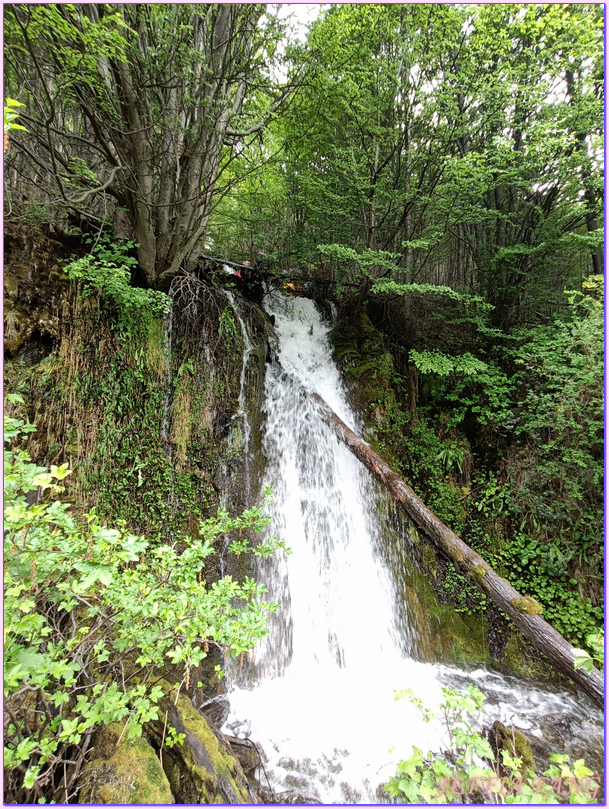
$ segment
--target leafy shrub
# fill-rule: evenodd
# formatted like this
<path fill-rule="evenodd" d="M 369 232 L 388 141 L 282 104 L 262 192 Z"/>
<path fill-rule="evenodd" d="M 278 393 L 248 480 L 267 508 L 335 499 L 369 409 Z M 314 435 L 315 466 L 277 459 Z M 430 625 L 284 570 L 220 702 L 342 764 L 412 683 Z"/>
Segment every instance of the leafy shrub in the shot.
<path fill-rule="evenodd" d="M 85 297 L 98 292 L 104 302 L 112 306 L 118 315 L 117 322 L 117 330 L 122 337 L 127 338 L 131 336 L 138 314 L 140 319 L 148 314 L 164 315 L 169 311 L 170 299 L 168 295 L 157 290 L 135 288 L 130 285 L 131 271 L 138 261 L 129 255 L 129 251 L 136 246 L 131 240 L 112 241 L 107 237 L 101 237 L 97 243 L 93 245 L 91 253 L 68 264 L 66 269 L 68 277 L 71 281 L 83 283 L 82 293 Z"/>
<path fill-rule="evenodd" d="M 598 783 L 593 780 L 594 773 L 586 767 L 583 758 L 571 764 L 568 756 L 561 754 L 551 754 L 551 764 L 541 778 L 532 773 L 517 750 L 502 750 L 500 763 L 487 739 L 471 727 L 478 714 L 483 711 L 484 694 L 478 689 L 470 685 L 464 695 L 453 689 L 443 688 L 444 700 L 440 707 L 447 732 L 448 744 L 442 752 L 425 754 L 415 746 L 409 758 L 398 763 L 396 776 L 391 778 L 385 789 L 394 802 L 441 804 L 489 802 L 517 804 L 556 804 L 567 800 L 571 803 L 584 804 L 594 803 L 599 789 Z M 422 713 L 424 721 L 429 722 L 435 717 L 410 690 L 396 692 L 395 699 L 409 698 Z"/>
<path fill-rule="evenodd" d="M 493 563 L 503 572 L 516 589 L 533 597 L 543 605 L 545 618 L 572 643 L 585 643 L 588 636 L 598 632 L 603 624 L 604 611 L 602 605 L 594 606 L 590 598 L 582 598 L 577 588 L 579 581 L 571 577 L 567 571 L 569 557 L 562 554 L 555 544 L 541 542 L 523 533 L 517 533 L 515 537 L 496 553 Z"/>
<path fill-rule="evenodd" d="M 604 670 L 604 634 L 597 633 L 589 635 L 586 639 L 587 644 L 593 651 L 593 656 L 584 650 L 576 649 L 576 653 L 574 663 L 575 670 L 582 668 L 588 673 L 592 673 L 594 669 L 594 659 L 600 664 L 600 668 Z"/>
<path fill-rule="evenodd" d="M 518 393 L 514 409 L 516 434 L 521 437 L 521 448 L 511 459 L 513 470 L 509 483 L 515 497 L 522 504 L 521 518 L 530 524 L 536 514 L 544 529 L 556 537 L 563 531 L 568 541 L 575 535 L 581 544 L 594 539 L 598 545 L 602 536 L 603 522 L 604 362 L 602 283 L 596 282 L 598 298 L 574 292 L 568 293 L 570 318 L 517 334 L 520 344 L 513 351 L 513 359 L 519 370 L 515 378 Z"/>
<path fill-rule="evenodd" d="M 266 616 L 277 607 L 262 600 L 264 588 L 248 578 L 242 584 L 227 576 L 208 587 L 200 574 L 217 538 L 247 528 L 259 532 L 268 522 L 260 505 L 233 519 L 221 509 L 216 518 L 201 522 L 198 537 L 183 537 L 179 543 L 154 547 L 143 538 L 128 534 L 123 523 L 117 530 L 102 526 L 92 510 L 83 525 L 77 524 L 67 503 L 44 499 L 29 506 L 26 493 L 60 492 L 59 482 L 70 474 L 66 464 L 48 470 L 34 465 L 27 453 L 14 445 L 5 452 L 5 765 L 7 772 L 7 797 L 19 804 L 51 799 L 65 801 L 72 795 L 94 729 L 114 721 L 124 722 L 126 738 L 140 735 L 144 722 L 157 717 L 161 689 L 154 685 L 153 675 L 170 663 L 183 669 L 182 683 L 189 683 L 191 669 L 206 657 L 212 644 L 230 656 L 250 651 L 266 632 Z M 5 417 L 5 439 L 10 445 L 35 427 L 18 419 Z M 263 556 L 282 546 L 271 538 L 252 550 Z"/>

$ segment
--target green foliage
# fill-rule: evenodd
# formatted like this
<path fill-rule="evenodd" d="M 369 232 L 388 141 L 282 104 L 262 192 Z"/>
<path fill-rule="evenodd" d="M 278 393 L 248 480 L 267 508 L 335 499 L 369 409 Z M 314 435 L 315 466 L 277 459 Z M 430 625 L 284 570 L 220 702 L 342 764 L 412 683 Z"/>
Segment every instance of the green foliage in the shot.
<path fill-rule="evenodd" d="M 410 483 L 418 495 L 448 525 L 474 547 L 519 590 L 541 604 L 546 618 L 571 642 L 581 646 L 602 624 L 603 608 L 597 569 L 602 551 L 602 372 L 602 283 L 597 279 L 585 282 L 583 294 L 569 293 L 568 318 L 517 334 L 517 347 L 501 354 L 503 365 L 496 360 L 482 361 L 467 351 L 455 357 L 435 349 L 408 352 L 426 378 L 436 381 L 425 390 L 428 397 L 413 419 L 410 388 L 387 360 L 385 338 L 367 321 L 335 330 L 335 347 L 348 375 L 359 382 L 378 437 L 378 450 Z M 442 589 L 459 611 L 471 613 L 485 607 L 486 598 L 450 564 L 441 574 Z M 496 454 L 480 452 L 489 446 L 490 439 L 509 448 L 507 458 L 500 461 L 502 472 L 495 472 Z M 458 489 L 453 479 L 471 473 L 472 462 L 478 466 L 471 488 Z M 474 455 L 457 425 L 472 431 L 471 442 L 478 441 L 478 455 Z M 487 429 L 488 444 L 480 440 L 483 427 Z"/>
<path fill-rule="evenodd" d="M 474 615 L 484 611 L 487 605 L 487 596 L 468 578 L 463 575 L 452 562 L 448 561 L 441 581 L 443 593 L 447 596 L 457 612 L 466 615 Z"/>
<path fill-rule="evenodd" d="M 108 237 L 102 236 L 94 243 L 90 254 L 67 264 L 66 271 L 69 279 L 74 282 L 82 282 L 82 293 L 84 297 L 98 293 L 103 302 L 110 305 L 116 314 L 116 329 L 122 339 L 131 339 L 135 328 L 143 321 L 148 324 L 150 314 L 166 315 L 171 302 L 169 296 L 157 290 L 136 288 L 130 285 L 131 271 L 138 261 L 128 253 L 137 247 L 132 241 L 113 241 Z"/>
<path fill-rule="evenodd" d="M 72 754 L 98 726 L 122 720 L 127 738 L 139 735 L 145 722 L 156 717 L 162 690 L 149 681 L 153 672 L 170 664 L 183 667 L 184 677 L 206 657 L 210 643 L 232 656 L 250 650 L 266 632 L 266 615 L 277 607 L 263 600 L 264 587 L 247 578 L 242 585 L 228 576 L 208 586 L 201 573 L 218 537 L 246 529 L 258 532 L 269 522 L 260 505 L 233 519 L 222 509 L 215 518 L 200 523 L 196 536 L 185 536 L 172 545 L 152 546 L 147 540 L 101 524 L 94 510 L 87 514 L 84 526 L 76 522 L 67 503 L 47 499 L 29 506 L 25 494 L 33 489 L 59 493 L 59 482 L 71 474 L 67 464 L 47 470 L 32 463 L 28 454 L 14 443 L 33 426 L 10 417 L 5 422 L 5 439 L 14 446 L 5 452 L 5 705 L 10 720 L 5 739 L 5 766 L 9 770 L 12 793 L 30 799 L 56 794 L 44 788 L 58 767 L 84 763 L 82 757 Z M 274 552 L 280 545 L 272 539 L 256 548 L 259 556 Z"/>
<path fill-rule="evenodd" d="M 415 423 L 410 423 L 407 436 L 395 432 L 396 424 L 390 414 L 388 427 L 395 440 L 401 444 L 401 454 L 400 467 L 418 495 L 422 498 L 433 512 L 457 533 L 461 533 L 464 526 L 464 514 L 461 504 L 461 492 L 446 479 L 446 459 L 451 458 L 451 464 L 458 467 L 457 458 L 463 459 L 466 451 L 449 439 L 443 440 L 439 438 L 432 426 L 425 418 L 419 417 Z"/>
<path fill-rule="evenodd" d="M 499 430 L 503 430 L 512 423 L 512 411 L 510 407 L 510 398 L 513 392 L 514 385 L 502 368 L 493 362 L 481 364 L 467 379 L 463 373 L 463 378 L 451 380 L 452 384 L 444 389 L 445 400 L 454 408 L 451 424 L 460 424 L 465 418 L 467 414 L 471 414 L 480 426 L 491 425 Z"/>
<path fill-rule="evenodd" d="M 431 421 L 420 415 L 414 420 L 409 411 L 408 390 L 405 379 L 395 370 L 392 354 L 387 349 L 385 336 L 374 327 L 366 315 L 359 315 L 357 320 L 337 324 L 332 334 L 335 349 L 349 377 L 358 380 L 362 396 L 374 421 L 378 450 L 409 482 L 415 491 L 437 515 L 458 533 L 463 527 L 463 509 L 461 505 L 461 493 L 447 479 L 447 472 L 464 468 L 467 451 L 464 443 L 452 438 L 441 439 L 433 428 Z"/>
<path fill-rule="evenodd" d="M 436 350 L 430 351 L 417 351 L 413 349 L 410 353 L 410 358 L 419 371 L 426 374 L 433 373 L 442 376 L 447 376 L 452 373 L 459 373 L 465 376 L 477 375 L 488 368 L 487 364 L 476 358 L 468 352 L 459 356 L 451 357 Z"/>
<path fill-rule="evenodd" d="M 178 733 L 174 726 L 169 726 L 165 740 L 164 744 L 169 748 L 173 747 L 176 745 L 183 746 L 185 738 L 185 733 Z"/>
<path fill-rule="evenodd" d="M 463 470 L 463 459 L 466 451 L 463 445 L 453 441 L 447 441 L 444 447 L 439 452 L 437 456 L 444 466 L 446 472 L 450 472 L 453 468 L 457 469 L 460 474 Z"/>
<path fill-rule="evenodd" d="M 473 417 L 479 426 L 491 425 L 499 429 L 513 423 L 512 398 L 515 384 L 495 361 L 484 361 L 467 351 L 455 356 L 448 355 L 436 349 L 418 351 L 411 348 L 409 355 L 411 360 L 420 373 L 433 378 L 434 384 L 430 385 L 427 394 L 427 405 L 430 410 L 451 408 L 450 426 L 460 426 L 467 416 Z"/>
<path fill-rule="evenodd" d="M 14 99 L 6 98 L 4 105 L 4 134 L 11 130 L 17 130 L 28 131 L 25 127 L 16 122 L 19 116 L 18 108 L 24 107 L 24 104 Z"/>
<path fill-rule="evenodd" d="M 469 289 L 493 306 L 492 325 L 506 329 L 517 323 L 536 322 L 556 309 L 556 290 L 580 280 L 602 240 L 602 91 L 603 19 L 596 6 L 495 6 L 338 4 L 321 13 L 310 32 L 306 46 L 290 53 L 295 62 L 309 68 L 308 79 L 285 113 L 273 123 L 267 149 L 277 156 L 267 173 L 249 181 L 247 192 L 223 203 L 222 217 L 243 222 L 250 244 L 262 236 L 277 250 L 285 268 L 297 265 L 351 281 L 374 280 L 373 292 L 401 297 L 421 285 Z M 253 168 L 256 143 L 241 156 L 245 166 Z M 554 89 L 560 84 L 569 91 L 558 98 Z M 221 238 L 221 220 L 215 229 Z"/>
<path fill-rule="evenodd" d="M 568 292 L 566 315 L 543 326 L 519 331 L 501 341 L 512 347 L 495 354 L 495 359 L 478 364 L 473 374 L 458 373 L 458 363 L 439 350 L 410 351 L 410 357 L 425 378 L 424 403 L 419 410 L 431 424 L 435 417 L 437 432 L 451 428 L 454 432 L 434 454 L 446 471 L 457 470 L 461 444 L 454 427 L 466 428 L 479 454 L 475 461 L 479 466 L 472 492 L 475 496 L 464 504 L 469 514 L 461 526 L 464 538 L 481 552 L 518 589 L 542 603 L 545 615 L 572 643 L 581 644 L 602 625 L 602 595 L 597 569 L 602 555 L 603 359 L 602 278 L 592 278 L 582 284 L 582 293 Z M 429 465 L 429 459 L 423 458 L 409 470 L 424 500 L 431 504 L 433 497 L 423 464 Z M 443 587 L 466 608 L 467 598 L 459 591 L 458 574 L 449 572 Z M 501 475 L 491 469 L 502 453 Z M 463 353 L 466 364 L 472 355 Z M 412 457 L 418 449 L 408 448 Z M 429 448 L 430 437 L 423 442 Z"/>
<path fill-rule="evenodd" d="M 388 251 L 367 249 L 361 252 L 342 244 L 318 244 L 317 248 L 322 254 L 327 256 L 346 268 L 351 266 L 355 271 L 351 278 L 355 281 L 359 281 L 365 278 L 374 278 L 381 271 L 396 271 L 395 259 L 400 255 Z"/>
<path fill-rule="evenodd" d="M 219 324 L 218 331 L 219 335 L 225 334 L 227 343 L 229 347 L 232 340 L 237 334 L 237 327 L 228 305 L 222 312 L 219 319 Z"/>
<path fill-rule="evenodd" d="M 573 643 L 584 643 L 590 635 L 594 635 L 603 624 L 604 612 L 602 605 L 594 606 L 590 598 L 583 598 L 577 587 L 578 581 L 569 575 L 567 566 L 570 559 L 553 543 L 542 543 L 527 534 L 518 533 L 501 550 L 497 551 L 492 563 L 503 572 L 515 588 L 530 595 L 543 606 L 544 616 L 557 630 Z"/>
<path fill-rule="evenodd" d="M 543 513 L 551 523 L 568 523 L 570 530 L 580 525 L 580 533 L 599 536 L 602 529 L 602 500 L 596 493 L 602 491 L 604 406 L 603 392 L 604 364 L 602 284 L 599 299 L 588 294 L 568 292 L 569 319 L 517 334 L 521 345 L 512 353 L 518 370 L 516 377 L 518 396 L 516 407 L 516 434 L 523 437 L 527 453 L 534 447 L 535 465 L 527 474 L 529 481 L 540 493 L 562 491 L 559 504 L 544 503 Z"/>
<path fill-rule="evenodd" d="M 515 527 L 513 534 L 498 553 L 498 564 L 503 566 L 514 586 L 536 598 L 544 607 L 544 614 L 570 641 L 581 644 L 602 625 L 603 610 L 599 584 L 595 585 L 598 562 L 602 555 L 603 515 L 602 487 L 603 475 L 603 330 L 602 283 L 590 280 L 584 285 L 585 293 L 568 292 L 568 317 L 537 328 L 518 333 L 519 346 L 511 351 L 517 372 L 513 378 L 512 423 L 518 440 L 512 450 L 506 478 L 501 485 L 495 480 L 492 493 L 488 486 L 480 493 L 477 506 L 490 517 L 502 512 L 510 517 Z M 597 592 L 595 603 L 586 592 Z"/>
<path fill-rule="evenodd" d="M 493 308 L 483 297 L 456 290 L 444 285 L 425 283 L 400 283 L 393 280 L 377 280 L 370 291 L 375 294 L 390 294 L 402 296 L 412 293 L 423 295 L 437 296 L 466 305 L 470 309 L 477 307 L 484 313 L 490 312 Z"/>
<path fill-rule="evenodd" d="M 562 803 L 566 797 L 570 803 L 586 804 L 594 803 L 599 789 L 598 783 L 592 779 L 594 774 L 581 759 L 571 764 L 568 756 L 556 753 L 549 756 L 552 763 L 540 778 L 524 767 L 523 758 L 517 755 L 517 751 L 501 750 L 501 762 L 498 762 L 490 743 L 473 726 L 478 715 L 484 710 L 483 703 L 485 698 L 480 690 L 470 685 L 464 695 L 453 689 L 443 688 L 444 700 L 440 707 L 449 742 L 440 753 L 424 753 L 415 746 L 409 758 L 398 763 L 396 776 L 392 777 L 384 789 L 395 802 L 405 803 L 447 804 L 473 802 L 532 804 Z M 410 690 L 396 692 L 395 699 L 408 698 L 423 714 L 424 721 L 429 722 L 435 717 Z"/>
<path fill-rule="evenodd" d="M 593 656 L 584 650 L 576 649 L 575 652 L 574 669 L 583 668 L 586 672 L 591 673 L 594 669 L 594 661 L 596 660 L 600 665 L 601 669 L 604 669 L 604 636 L 601 634 L 591 634 L 585 639 L 588 645 L 593 651 Z"/>

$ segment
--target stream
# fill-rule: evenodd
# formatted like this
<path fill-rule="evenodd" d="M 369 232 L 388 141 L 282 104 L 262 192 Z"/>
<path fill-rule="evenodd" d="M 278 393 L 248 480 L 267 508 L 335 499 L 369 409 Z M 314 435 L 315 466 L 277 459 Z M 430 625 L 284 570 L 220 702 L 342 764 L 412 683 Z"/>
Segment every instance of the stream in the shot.
<path fill-rule="evenodd" d="M 259 560 L 256 577 L 267 587 L 270 599 L 281 606 L 269 620 L 269 633 L 256 650 L 255 661 L 232 675 L 231 712 L 225 727 L 228 733 L 252 739 L 265 753 L 264 787 L 268 780 L 278 803 L 360 804 L 389 802 L 381 788 L 395 772 L 397 762 L 409 756 L 413 746 L 438 751 L 446 731 L 437 720 L 425 724 L 419 711 L 407 700 L 394 700 L 394 691 L 410 688 L 430 710 L 437 711 L 444 686 L 463 688 L 472 682 L 487 695 L 487 725 L 497 719 L 530 732 L 553 750 L 585 758 L 594 767 L 602 758 L 603 716 L 586 697 L 544 687 L 482 667 L 467 670 L 418 660 L 424 632 L 400 591 L 399 578 L 383 560 L 382 544 L 387 525 L 380 515 L 387 510 L 386 495 L 378 489 L 368 472 L 323 422 L 305 392 L 317 392 L 352 429 L 362 435 L 362 425 L 351 408 L 327 338 L 331 325 L 310 300 L 276 295 L 266 298 L 266 309 L 274 316 L 278 340 L 277 359 L 267 366 L 266 383 L 265 484 L 274 487 L 271 532 L 284 540 L 293 553 Z"/>

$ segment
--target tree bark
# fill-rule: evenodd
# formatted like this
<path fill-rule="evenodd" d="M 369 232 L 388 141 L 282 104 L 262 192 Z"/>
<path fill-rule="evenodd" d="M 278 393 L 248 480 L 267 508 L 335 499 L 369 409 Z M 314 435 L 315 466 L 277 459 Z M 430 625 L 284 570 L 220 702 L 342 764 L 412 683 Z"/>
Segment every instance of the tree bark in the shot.
<path fill-rule="evenodd" d="M 594 185 L 593 175 L 586 137 L 586 131 L 580 129 L 575 132 L 577 147 L 581 160 L 580 172 L 586 205 L 586 224 L 588 233 L 592 233 L 598 230 L 599 226 L 598 218 L 596 213 L 598 205 Z M 574 71 L 567 68 L 565 75 L 570 107 L 575 108 L 579 100 L 581 104 L 581 90 L 577 99 L 578 91 Z M 604 271 L 604 249 L 602 244 L 595 248 L 591 248 L 591 258 L 594 275 L 602 275 Z"/>
<path fill-rule="evenodd" d="M 405 482 L 360 438 L 334 413 L 319 395 L 311 393 L 311 397 L 317 405 L 322 419 L 333 428 L 338 436 L 356 456 L 390 492 L 400 507 L 424 532 L 444 554 L 499 607 L 507 614 L 537 649 L 543 653 L 557 669 L 564 673 L 585 691 L 598 706 L 603 707 L 604 699 L 604 682 L 601 673 L 595 669 L 590 675 L 582 669 L 574 670 L 575 650 L 568 641 L 538 614 L 542 610 L 537 602 L 528 597 L 524 597 L 490 567 L 484 559 L 467 545 L 432 513 Z"/>

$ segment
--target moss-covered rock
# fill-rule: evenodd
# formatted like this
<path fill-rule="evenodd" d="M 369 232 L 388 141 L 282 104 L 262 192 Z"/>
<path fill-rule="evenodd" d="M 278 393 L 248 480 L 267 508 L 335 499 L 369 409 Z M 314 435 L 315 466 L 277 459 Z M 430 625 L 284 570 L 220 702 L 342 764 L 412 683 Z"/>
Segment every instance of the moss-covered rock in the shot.
<path fill-rule="evenodd" d="M 560 675 L 547 661 L 521 632 L 513 627 L 505 644 L 502 657 L 507 671 L 524 677 L 557 684 L 561 682 Z"/>
<path fill-rule="evenodd" d="M 405 594 L 409 611 L 414 620 L 417 630 L 417 642 L 420 658 L 428 662 L 463 663 L 477 663 L 490 660 L 487 640 L 488 626 L 483 614 L 472 615 L 458 612 L 451 606 L 441 604 L 438 600 L 433 586 L 424 575 L 412 569 L 408 575 L 413 585 L 405 588 Z"/>
<path fill-rule="evenodd" d="M 438 563 L 435 551 L 432 548 L 426 541 L 422 546 L 421 551 L 422 562 L 429 575 L 435 580 L 438 574 Z"/>
<path fill-rule="evenodd" d="M 113 723 L 99 731 L 95 736 L 94 757 L 85 768 L 80 779 L 81 788 L 78 801 L 83 804 L 170 804 L 174 802 L 169 783 L 156 753 L 150 744 L 143 738 L 120 740 L 123 727 L 121 723 Z"/>
<path fill-rule="evenodd" d="M 404 625 L 404 636 L 412 636 L 413 642 L 408 651 L 423 662 L 460 663 L 478 664 L 489 660 L 488 633 L 490 627 L 483 613 L 458 612 L 454 607 L 439 600 L 435 584 L 441 572 L 441 565 L 434 548 L 408 519 L 396 509 L 391 497 L 379 489 L 377 504 L 383 515 L 383 541 L 378 548 L 395 581 L 399 613 L 398 620 Z"/>
<path fill-rule="evenodd" d="M 240 804 L 257 803 L 256 798 L 250 793 L 246 778 L 238 761 L 233 755 L 229 745 L 220 732 L 215 730 L 195 708 L 187 696 L 180 694 L 176 702 L 175 697 L 177 686 L 161 680 L 165 694 L 160 703 L 159 720 L 147 724 L 147 732 L 153 744 L 159 747 L 169 728 L 173 727 L 178 735 L 184 734 L 183 744 L 174 744 L 171 748 L 163 747 L 163 766 L 177 802 L 184 804 Z M 167 726 L 164 731 L 165 715 L 167 715 Z"/>
<path fill-rule="evenodd" d="M 505 750 L 510 756 L 521 760 L 520 771 L 523 778 L 534 776 L 536 771 L 535 762 L 530 742 L 522 732 L 512 727 L 507 727 L 497 720 L 494 723 L 490 733 L 490 741 L 499 761 L 501 762 L 501 751 Z"/>

